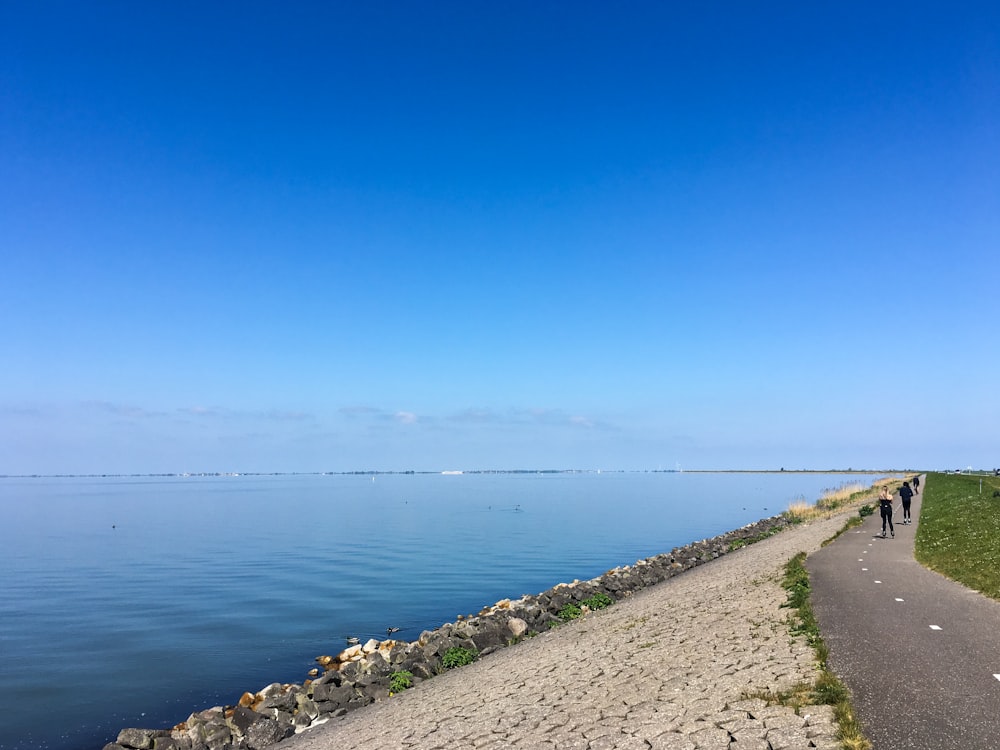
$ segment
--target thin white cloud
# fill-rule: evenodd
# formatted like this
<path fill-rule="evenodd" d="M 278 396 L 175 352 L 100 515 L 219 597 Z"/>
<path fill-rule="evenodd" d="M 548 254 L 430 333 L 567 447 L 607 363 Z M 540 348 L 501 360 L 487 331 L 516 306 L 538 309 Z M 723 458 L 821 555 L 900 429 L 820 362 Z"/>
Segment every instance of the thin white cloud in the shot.
<path fill-rule="evenodd" d="M 338 410 L 338 413 L 351 418 L 377 415 L 383 413 L 383 410 L 368 406 L 350 406 L 348 407 L 343 407 Z"/>
<path fill-rule="evenodd" d="M 197 418 L 228 420 L 257 420 L 271 422 L 304 421 L 312 418 L 312 415 L 306 412 L 273 409 L 261 411 L 253 410 L 235 410 L 222 407 L 191 406 L 176 409 L 177 413 Z"/>
<path fill-rule="evenodd" d="M 537 408 L 511 409 L 505 412 L 497 412 L 488 408 L 470 408 L 449 416 L 448 420 L 456 423 L 475 424 L 551 426 L 555 427 L 564 426 L 587 429 L 605 427 L 589 417 L 582 415 L 571 415 L 559 409 Z"/>
<path fill-rule="evenodd" d="M 164 412 L 153 411 L 137 406 L 106 401 L 99 401 L 98 400 L 81 402 L 84 407 L 115 416 L 144 419 L 149 418 L 157 418 L 165 416 Z"/>

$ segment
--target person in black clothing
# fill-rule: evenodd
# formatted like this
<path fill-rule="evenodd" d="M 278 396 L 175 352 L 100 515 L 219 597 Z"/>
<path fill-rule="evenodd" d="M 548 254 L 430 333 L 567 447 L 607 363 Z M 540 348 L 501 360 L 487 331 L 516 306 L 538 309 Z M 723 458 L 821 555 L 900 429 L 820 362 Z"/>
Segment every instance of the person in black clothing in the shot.
<path fill-rule="evenodd" d="M 910 507 L 913 494 L 914 494 L 908 483 L 904 481 L 899 491 L 903 510 L 903 524 L 911 524 L 910 513 Z"/>
<path fill-rule="evenodd" d="M 919 488 L 920 480 L 919 476 L 915 476 L 913 480 L 913 493 L 914 495 L 919 493 Z"/>
<path fill-rule="evenodd" d="M 887 487 L 883 487 L 879 496 L 879 501 L 882 524 L 882 537 L 886 538 L 886 525 L 888 524 L 889 530 L 894 539 L 894 529 L 892 519 L 892 497 Z"/>

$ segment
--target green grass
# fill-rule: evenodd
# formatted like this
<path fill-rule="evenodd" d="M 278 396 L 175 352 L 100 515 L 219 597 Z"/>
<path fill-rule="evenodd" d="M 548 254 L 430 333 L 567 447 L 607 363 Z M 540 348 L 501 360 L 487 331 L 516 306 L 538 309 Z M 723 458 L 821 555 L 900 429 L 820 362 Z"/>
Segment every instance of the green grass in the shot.
<path fill-rule="evenodd" d="M 583 613 L 579 605 L 572 603 L 565 604 L 556 615 L 565 622 L 580 618 Z"/>
<path fill-rule="evenodd" d="M 855 715 L 848 690 L 834 673 L 827 668 L 828 649 L 821 637 L 818 624 L 810 602 L 811 586 L 805 564 L 805 552 L 798 554 L 786 564 L 782 585 L 787 593 L 786 606 L 792 610 L 789 622 L 791 632 L 796 635 L 803 635 L 814 650 L 820 667 L 820 673 L 814 684 L 802 683 L 783 693 L 756 695 L 770 701 L 793 707 L 797 711 L 803 706 L 813 704 L 832 705 L 838 726 L 838 737 L 844 750 L 870 750 L 871 743 L 865 738 Z"/>
<path fill-rule="evenodd" d="M 992 598 L 1000 601 L 1000 494 L 1000 478 L 989 476 L 938 474 L 928 474 L 925 485 L 915 547 L 915 557 L 921 564 Z"/>
<path fill-rule="evenodd" d="M 442 657 L 442 664 L 445 669 L 452 669 L 470 664 L 478 658 L 478 650 L 455 646 L 448 649 Z"/>
<path fill-rule="evenodd" d="M 394 672 L 390 677 L 390 683 L 389 688 L 390 694 L 397 694 L 413 686 L 413 676 L 411 672 L 403 670 Z"/>
<path fill-rule="evenodd" d="M 584 612 L 582 608 L 584 606 L 591 610 L 597 610 L 606 608 L 614 603 L 612 598 L 603 593 L 599 592 L 577 604 L 575 603 L 568 603 L 560 609 L 557 616 L 565 622 L 583 617 Z"/>

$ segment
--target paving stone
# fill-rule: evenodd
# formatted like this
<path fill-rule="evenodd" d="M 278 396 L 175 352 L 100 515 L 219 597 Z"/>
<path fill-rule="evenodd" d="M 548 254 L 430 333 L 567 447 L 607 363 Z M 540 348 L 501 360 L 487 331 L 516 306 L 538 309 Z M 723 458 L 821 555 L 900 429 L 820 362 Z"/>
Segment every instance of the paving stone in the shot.
<path fill-rule="evenodd" d="M 620 599 L 613 606 L 496 652 L 472 664 L 425 681 L 387 701 L 359 709 L 280 743 L 281 750 L 385 750 L 391 748 L 529 748 L 533 750 L 764 750 L 769 740 L 776 750 L 812 747 L 836 748 L 835 726 L 829 706 L 807 707 L 799 717 L 790 709 L 745 696 L 764 691 L 773 694 L 814 679 L 819 674 L 811 648 L 787 631 L 786 593 L 779 586 L 784 564 L 799 551 L 812 552 L 844 524 L 844 516 L 800 525 Z"/>

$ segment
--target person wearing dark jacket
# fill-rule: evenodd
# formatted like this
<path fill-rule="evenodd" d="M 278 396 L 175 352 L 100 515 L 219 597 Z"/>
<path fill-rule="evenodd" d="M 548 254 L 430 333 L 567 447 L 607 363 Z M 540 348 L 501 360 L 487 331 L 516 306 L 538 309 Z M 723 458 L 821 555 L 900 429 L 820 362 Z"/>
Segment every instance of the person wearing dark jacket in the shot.
<path fill-rule="evenodd" d="M 892 536 L 894 539 L 894 529 L 892 519 L 892 507 L 893 499 L 887 487 L 883 487 L 880 492 L 879 499 L 880 512 L 882 521 L 882 537 L 886 538 L 886 524 Z"/>
<path fill-rule="evenodd" d="M 904 481 L 899 491 L 903 510 L 903 524 L 911 524 L 910 511 L 911 501 L 914 494 L 908 483 Z"/>

